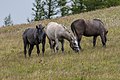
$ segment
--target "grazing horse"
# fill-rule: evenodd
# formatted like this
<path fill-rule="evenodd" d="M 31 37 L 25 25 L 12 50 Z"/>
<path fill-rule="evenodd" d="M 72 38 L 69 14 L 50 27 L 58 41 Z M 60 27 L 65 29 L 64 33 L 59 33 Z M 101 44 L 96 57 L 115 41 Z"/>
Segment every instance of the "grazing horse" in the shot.
<path fill-rule="evenodd" d="M 31 54 L 31 53 L 34 47 L 34 45 L 36 45 L 37 51 L 38 56 L 40 52 L 39 48 L 39 44 L 42 43 L 42 54 L 44 57 L 45 45 L 46 39 L 46 35 L 44 29 L 44 28 L 41 24 L 37 26 L 36 24 L 36 28 L 29 28 L 25 30 L 22 36 L 23 37 L 24 49 L 24 54 L 26 59 L 26 54 L 27 52 L 26 47 L 27 47 L 29 48 L 28 52 L 30 58 Z M 30 44 L 30 48 L 29 47 Z"/>
<path fill-rule="evenodd" d="M 102 21 L 98 19 L 94 19 L 90 21 L 91 20 L 86 20 L 86 21 L 83 19 L 77 19 L 79 20 L 74 20 L 76 21 L 72 22 L 71 27 L 71 29 L 74 34 L 77 38 L 79 48 L 81 49 L 80 43 L 82 36 L 83 35 L 88 37 L 93 36 L 93 46 L 97 45 L 96 44 L 97 35 L 98 36 L 102 37 L 101 38 L 101 39 L 103 46 L 106 46 L 106 42 L 107 40 L 106 36 L 108 32 L 104 27 L 104 25 Z"/>
<path fill-rule="evenodd" d="M 64 51 L 64 39 L 68 40 L 70 44 L 70 47 L 76 52 L 80 51 L 79 50 L 78 44 L 75 36 L 64 26 L 55 22 L 50 22 L 47 26 L 46 33 L 49 40 L 50 47 L 52 50 L 53 48 L 55 52 L 58 52 L 59 48 L 59 40 L 61 42 L 62 48 L 61 49 L 63 53 Z"/>

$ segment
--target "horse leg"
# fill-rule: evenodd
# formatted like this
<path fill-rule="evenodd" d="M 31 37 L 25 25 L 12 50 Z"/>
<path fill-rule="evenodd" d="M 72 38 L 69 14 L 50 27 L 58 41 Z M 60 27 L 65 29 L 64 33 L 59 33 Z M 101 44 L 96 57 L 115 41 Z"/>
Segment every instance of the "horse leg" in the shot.
<path fill-rule="evenodd" d="M 37 51 L 38 57 L 40 52 L 39 46 L 39 44 L 36 45 Z"/>
<path fill-rule="evenodd" d="M 52 53 L 52 40 L 51 40 L 48 38 L 51 51 Z"/>
<path fill-rule="evenodd" d="M 34 45 L 31 45 L 30 43 L 29 53 L 29 57 L 31 57 L 31 53 L 33 49 Z"/>
<path fill-rule="evenodd" d="M 61 48 L 63 54 L 64 52 L 64 40 L 62 40 L 61 42 L 61 46 L 63 46 Z"/>
<path fill-rule="evenodd" d="M 93 39 L 93 47 L 95 47 L 96 43 L 97 36 L 94 36 Z"/>
<path fill-rule="evenodd" d="M 55 53 L 55 46 L 56 44 L 54 40 L 52 43 L 52 47 Z"/>
<path fill-rule="evenodd" d="M 104 47 L 106 47 L 106 43 L 105 38 L 103 35 L 100 35 L 103 46 Z"/>
<path fill-rule="evenodd" d="M 24 46 L 24 54 L 26 59 L 26 55 L 27 51 L 26 49 L 27 45 L 28 44 L 26 39 L 23 40 Z"/>
<path fill-rule="evenodd" d="M 26 54 L 27 52 L 26 48 L 27 44 L 24 44 L 24 54 L 26 59 Z"/>
<path fill-rule="evenodd" d="M 82 37 L 82 35 L 79 35 L 79 38 L 77 38 L 79 48 L 82 49 L 80 44 Z"/>
<path fill-rule="evenodd" d="M 42 56 L 44 56 L 45 48 L 45 41 L 43 41 L 42 44 Z"/>
<path fill-rule="evenodd" d="M 55 46 L 55 53 L 58 52 L 59 48 L 59 42 L 57 38 L 55 40 L 56 45 Z"/>
<path fill-rule="evenodd" d="M 49 41 L 49 43 L 51 51 L 52 53 L 52 48 L 53 50 L 55 46 L 55 42 L 50 39 L 48 39 Z"/>
<path fill-rule="evenodd" d="M 50 48 L 51 50 L 52 48 L 52 42 L 48 37 Z"/>
<path fill-rule="evenodd" d="M 105 44 L 107 41 L 106 35 L 105 34 L 104 39 L 105 37 Z"/>

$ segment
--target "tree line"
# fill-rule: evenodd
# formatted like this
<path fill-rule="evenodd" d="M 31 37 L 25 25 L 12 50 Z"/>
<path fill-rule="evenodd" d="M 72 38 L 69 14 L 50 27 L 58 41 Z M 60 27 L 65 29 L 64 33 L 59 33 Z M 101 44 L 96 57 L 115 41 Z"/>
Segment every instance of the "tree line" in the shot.
<path fill-rule="evenodd" d="M 74 14 L 78 14 L 78 13 L 90 11 L 103 8 L 107 8 L 112 6 L 116 6 L 120 5 L 120 0 L 35 0 L 35 2 L 33 4 L 33 9 L 32 7 L 33 13 L 34 14 L 32 14 L 34 18 L 33 21 L 37 21 L 45 19 L 56 18 L 58 16 L 60 17 L 69 15 Z"/>
<path fill-rule="evenodd" d="M 29 17 L 27 20 L 28 22 L 37 21 L 45 19 L 49 19 L 58 17 L 67 16 L 73 14 L 78 14 L 78 13 L 90 11 L 98 9 L 107 8 L 108 8 L 112 6 L 116 6 L 120 5 L 120 0 L 35 0 L 35 3 L 34 1 L 32 11 L 33 19 L 30 20 Z M 13 25 L 13 22 L 11 18 L 11 17 L 10 13 L 7 17 L 5 17 L 4 21 L 4 25 L 7 26 Z"/>

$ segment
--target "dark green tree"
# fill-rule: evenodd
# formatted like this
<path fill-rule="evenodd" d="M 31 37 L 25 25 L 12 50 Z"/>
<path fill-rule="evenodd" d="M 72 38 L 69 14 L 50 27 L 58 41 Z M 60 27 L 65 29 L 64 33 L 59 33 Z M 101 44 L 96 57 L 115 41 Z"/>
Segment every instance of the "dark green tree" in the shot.
<path fill-rule="evenodd" d="M 106 7 L 116 6 L 120 5 L 120 0 L 104 0 Z"/>
<path fill-rule="evenodd" d="M 42 0 L 35 0 L 35 3 L 33 3 L 33 8 L 31 9 L 35 12 L 32 14 L 34 17 L 34 21 L 38 21 L 44 19 L 45 19 L 45 15 L 44 6 L 44 1 Z"/>
<path fill-rule="evenodd" d="M 120 5 L 120 0 L 84 0 L 84 2 L 83 2 L 86 7 L 86 11 L 89 11 L 99 9 L 113 6 L 117 6 Z"/>
<path fill-rule="evenodd" d="M 8 16 L 4 18 L 4 25 L 7 26 L 12 26 L 13 24 L 13 22 L 11 18 L 11 17 L 10 13 Z"/>
<path fill-rule="evenodd" d="M 84 5 L 83 0 L 72 0 L 72 6 L 71 11 L 72 9 L 72 14 L 76 14 L 82 12 L 83 12 L 84 8 Z"/>
<path fill-rule="evenodd" d="M 44 0 L 45 5 L 44 9 L 45 7 L 45 18 L 49 19 L 53 17 L 53 16 L 57 14 L 56 8 L 57 10 L 57 0 Z"/>
<path fill-rule="evenodd" d="M 103 0 L 84 0 L 84 4 L 86 7 L 86 11 L 96 10 L 97 9 L 104 8 L 105 7 L 104 4 L 105 1 Z"/>
<path fill-rule="evenodd" d="M 58 7 L 60 8 L 61 16 L 65 16 L 70 14 L 69 11 L 70 11 L 70 7 L 66 5 L 68 0 L 58 0 Z"/>

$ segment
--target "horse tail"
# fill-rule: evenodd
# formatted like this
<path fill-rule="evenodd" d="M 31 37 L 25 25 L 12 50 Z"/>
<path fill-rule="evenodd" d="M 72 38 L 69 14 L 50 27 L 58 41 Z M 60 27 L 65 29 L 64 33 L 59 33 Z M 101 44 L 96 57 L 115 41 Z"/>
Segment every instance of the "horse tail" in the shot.
<path fill-rule="evenodd" d="M 22 38 L 24 39 L 24 44 L 26 44 L 26 48 L 29 49 L 29 45 L 30 45 L 28 40 L 27 37 Z"/>

